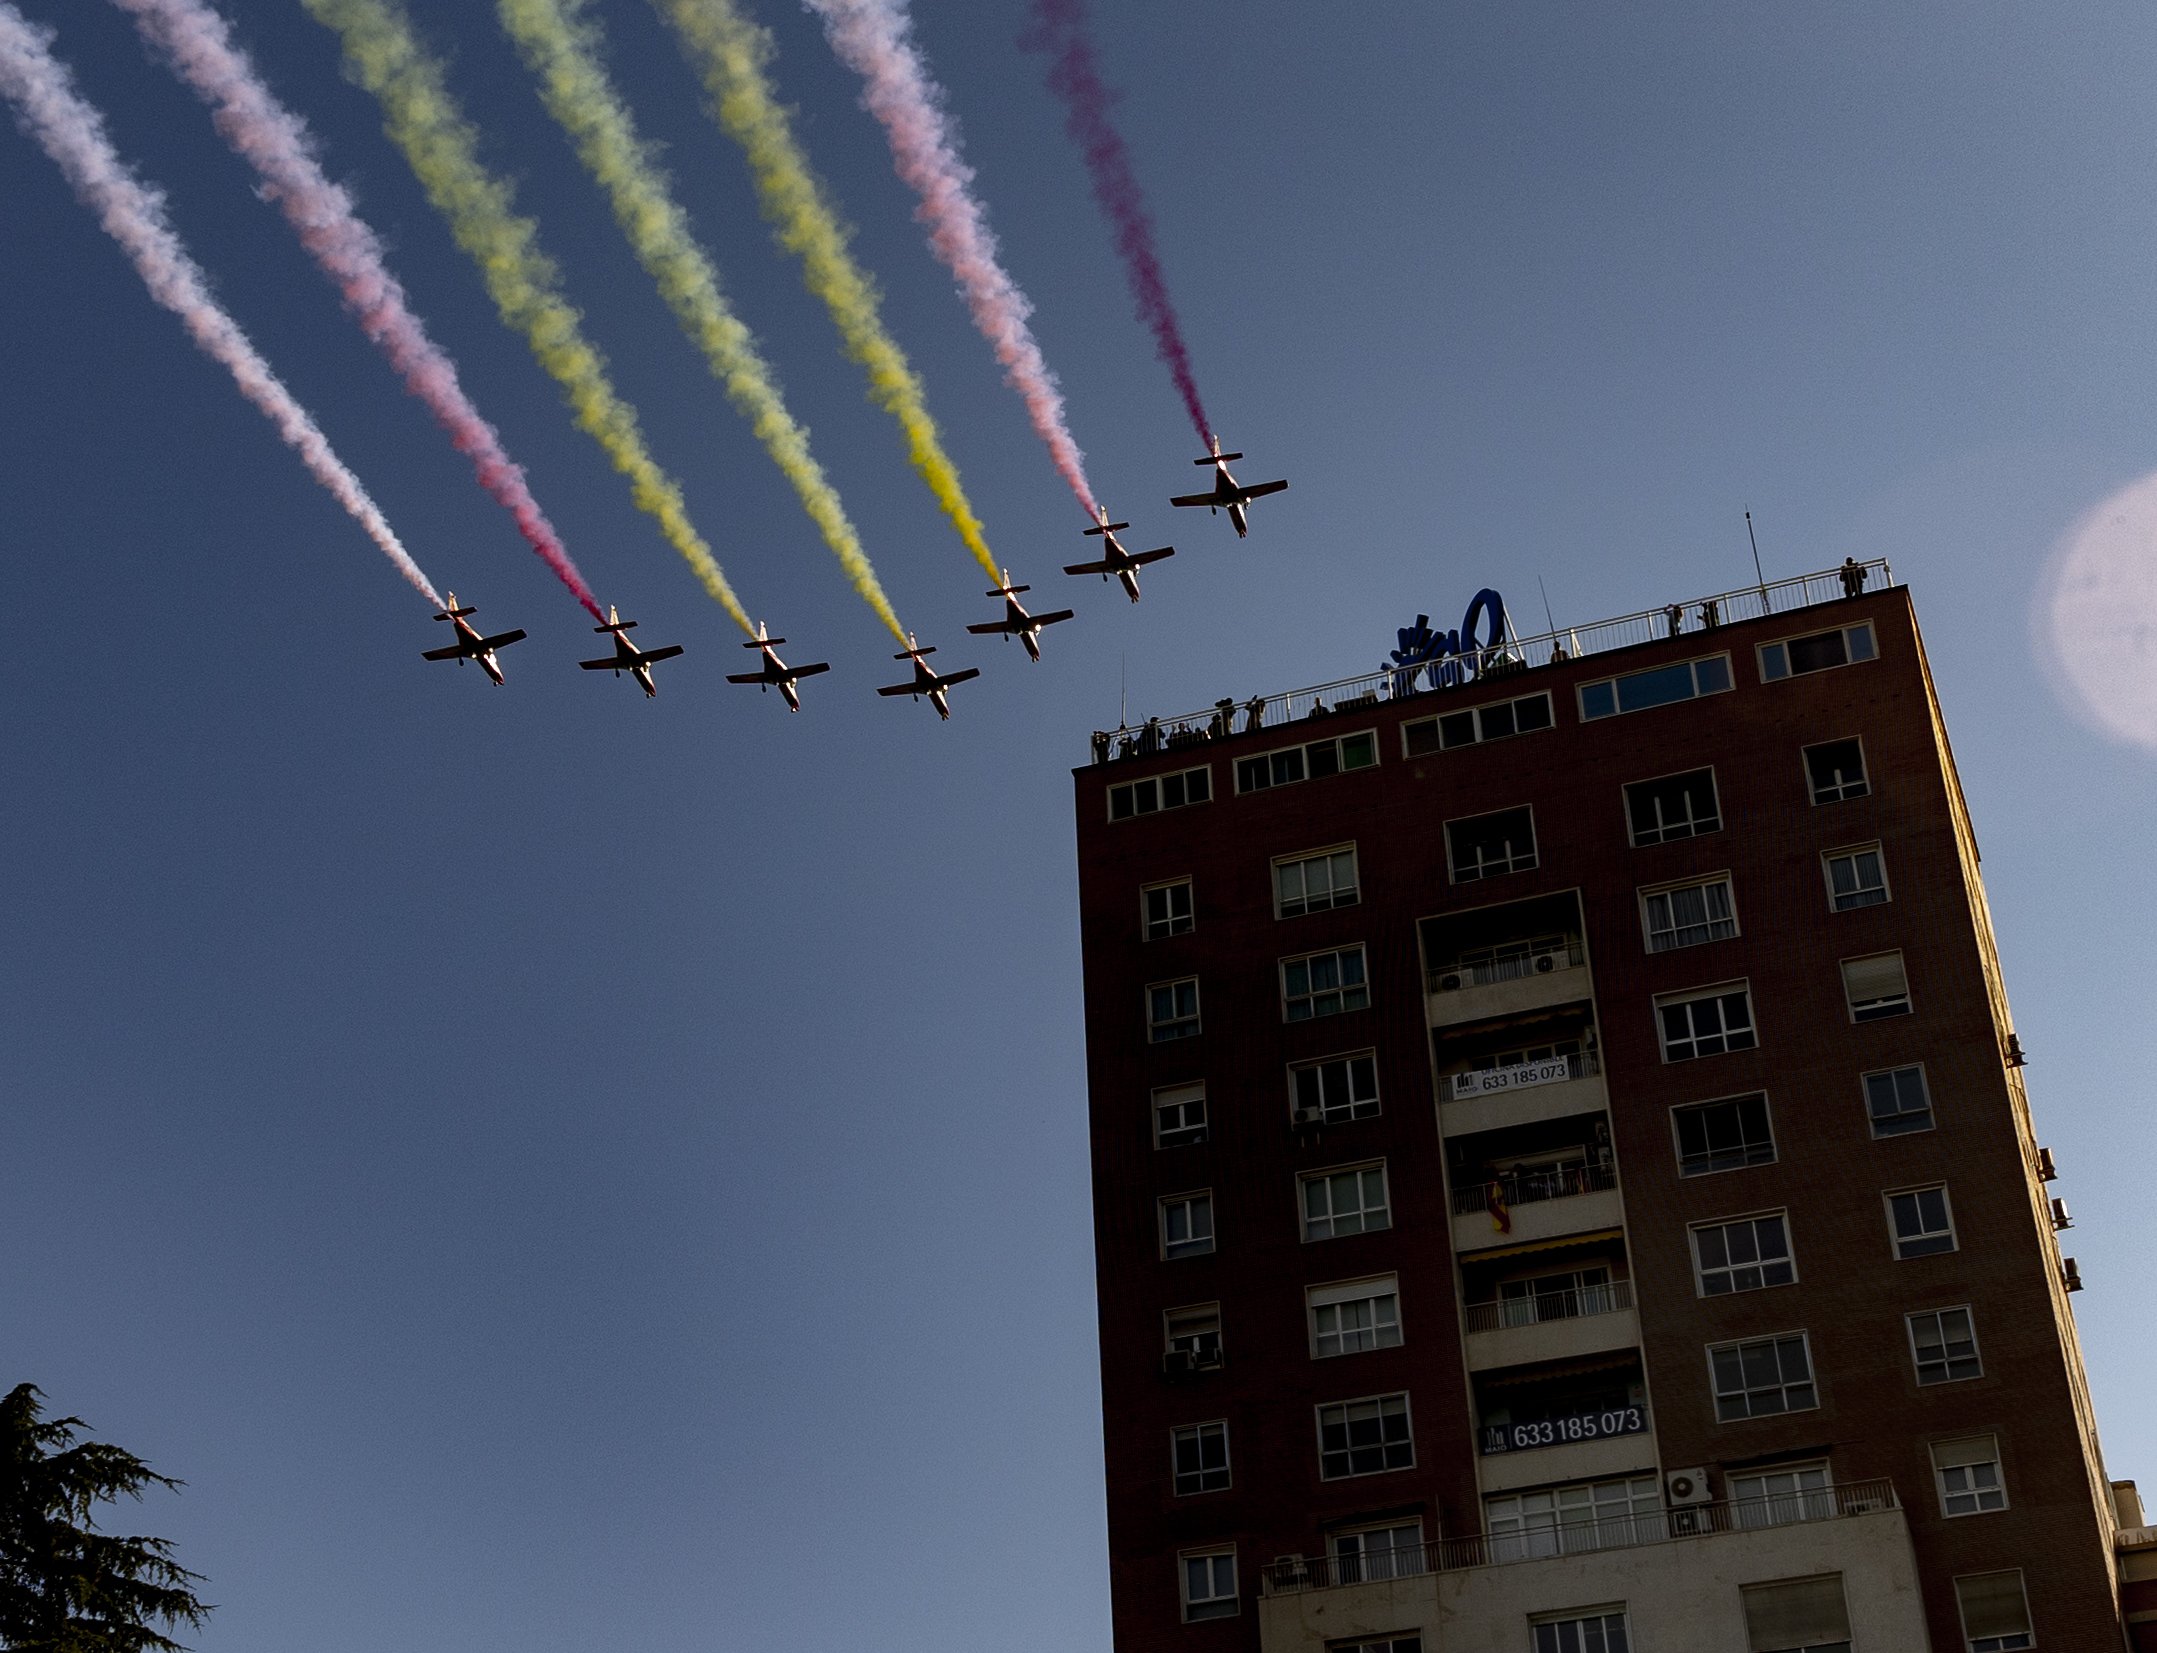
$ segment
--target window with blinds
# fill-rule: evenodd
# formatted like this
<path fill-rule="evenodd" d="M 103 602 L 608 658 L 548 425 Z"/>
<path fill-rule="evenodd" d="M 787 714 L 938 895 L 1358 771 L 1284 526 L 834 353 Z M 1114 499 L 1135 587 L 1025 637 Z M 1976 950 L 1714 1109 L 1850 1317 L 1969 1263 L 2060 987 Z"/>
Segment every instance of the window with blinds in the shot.
<path fill-rule="evenodd" d="M 1969 1653 L 2003 1653 L 2035 1647 L 2022 1574 L 2019 1569 L 1955 1578 L 1954 1583 Z"/>
<path fill-rule="evenodd" d="M 1908 1013 L 1911 1007 L 1902 953 L 1898 951 L 1844 960 L 1841 967 L 1851 1020 L 1861 1022 Z"/>
<path fill-rule="evenodd" d="M 1792 1580 L 1745 1586 L 1741 1588 L 1751 1653 L 1848 1653 L 1851 1633 L 1840 1573 L 1833 1573 Z"/>

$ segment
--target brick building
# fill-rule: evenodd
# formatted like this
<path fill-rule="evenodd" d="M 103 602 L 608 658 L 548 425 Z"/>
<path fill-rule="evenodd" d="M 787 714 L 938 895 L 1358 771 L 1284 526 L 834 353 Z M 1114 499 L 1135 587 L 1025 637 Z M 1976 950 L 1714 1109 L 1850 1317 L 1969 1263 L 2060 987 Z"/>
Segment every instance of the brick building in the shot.
<path fill-rule="evenodd" d="M 2109 1649 L 2124 1645 L 2121 1555 L 2152 1541 L 2130 1485 L 2107 1483 L 2075 1336 L 2051 1159 L 2034 1132 L 1967 814 L 1907 593 L 1876 563 L 1522 642 L 1465 639 L 1383 675 L 1104 737 L 1076 779 L 1115 1646 L 1356 1653 Z"/>

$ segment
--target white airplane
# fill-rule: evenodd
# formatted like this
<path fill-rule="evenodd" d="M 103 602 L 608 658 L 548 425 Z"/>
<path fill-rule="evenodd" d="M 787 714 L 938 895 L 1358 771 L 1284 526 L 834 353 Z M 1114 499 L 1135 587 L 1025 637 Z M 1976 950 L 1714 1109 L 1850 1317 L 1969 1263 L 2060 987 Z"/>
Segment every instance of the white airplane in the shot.
<path fill-rule="evenodd" d="M 1102 561 L 1065 566 L 1066 575 L 1099 574 L 1105 579 L 1113 574 L 1120 582 L 1132 602 L 1139 602 L 1140 594 L 1136 571 L 1138 567 L 1173 556 L 1174 547 L 1166 547 L 1135 554 L 1127 552 L 1115 536 L 1117 530 L 1128 528 L 1128 522 L 1109 522 L 1109 513 L 1105 507 L 1098 507 L 1098 525 L 1083 531 L 1087 536 L 1099 536 L 1104 539 L 1105 551 Z"/>
<path fill-rule="evenodd" d="M 925 656 L 936 651 L 934 647 L 917 647 L 913 634 L 908 632 L 909 649 L 893 657 L 898 660 L 912 660 L 914 676 L 910 682 L 878 688 L 877 694 L 887 697 L 905 695 L 916 697 L 927 696 L 942 720 L 947 720 L 951 714 L 946 693 L 951 686 L 980 676 L 979 668 L 969 668 L 940 676 L 926 665 Z"/>
<path fill-rule="evenodd" d="M 1227 462 L 1245 457 L 1239 452 L 1222 453 L 1219 437 L 1211 437 L 1209 456 L 1192 461 L 1198 466 L 1214 466 L 1215 475 L 1212 489 L 1204 493 L 1172 497 L 1170 504 L 1179 507 L 1205 506 L 1212 510 L 1226 509 L 1239 538 L 1248 532 L 1247 505 L 1253 499 L 1285 490 L 1289 484 L 1284 479 L 1249 486 L 1238 484 L 1227 469 Z"/>
<path fill-rule="evenodd" d="M 526 638 L 527 633 L 520 629 L 484 637 L 466 619 L 477 611 L 474 607 L 457 605 L 455 595 L 452 591 L 448 597 L 448 606 L 433 617 L 438 621 L 447 620 L 453 623 L 456 640 L 447 647 L 423 652 L 422 658 L 431 661 L 455 660 L 460 664 L 466 660 L 476 661 L 495 684 L 502 685 L 506 681 L 496 658 L 496 650 Z"/>
<path fill-rule="evenodd" d="M 787 667 L 774 650 L 787 639 L 768 637 L 764 623 L 759 621 L 755 638 L 742 645 L 763 651 L 759 670 L 744 674 L 729 674 L 726 681 L 737 684 L 755 684 L 763 688 L 777 687 L 791 710 L 799 712 L 800 703 L 795 684 L 798 679 L 828 671 L 829 663 L 815 663 L 794 667 Z"/>
<path fill-rule="evenodd" d="M 1041 657 L 1037 636 L 1043 627 L 1074 618 L 1074 611 L 1066 610 L 1031 616 L 1018 599 L 1018 593 L 1030 590 L 1030 586 L 1009 583 L 1009 570 L 1004 569 L 1002 576 L 1005 583 L 985 594 L 991 597 L 1003 597 L 1005 605 L 1005 618 L 1001 621 L 970 625 L 966 629 L 973 634 L 1003 633 L 1006 637 L 1018 637 L 1031 659 L 1038 662 Z"/>
<path fill-rule="evenodd" d="M 618 675 L 625 670 L 631 673 L 648 697 L 656 697 L 657 691 L 650 672 L 653 663 L 681 655 L 685 650 L 680 646 L 670 646 L 652 650 L 640 650 L 626 638 L 626 631 L 635 628 L 638 622 L 619 619 L 617 610 L 610 604 L 608 623 L 594 628 L 595 632 L 613 635 L 615 653 L 608 658 L 580 661 L 580 667 L 589 670 L 611 670 Z"/>

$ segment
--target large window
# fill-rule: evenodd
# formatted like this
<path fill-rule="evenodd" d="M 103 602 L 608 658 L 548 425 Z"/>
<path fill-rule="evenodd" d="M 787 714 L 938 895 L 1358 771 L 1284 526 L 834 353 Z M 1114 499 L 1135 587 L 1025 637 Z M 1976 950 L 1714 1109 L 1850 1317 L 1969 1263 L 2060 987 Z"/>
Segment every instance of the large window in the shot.
<path fill-rule="evenodd" d="M 1201 767 L 1113 786 L 1108 789 L 1110 819 L 1114 821 L 1204 802 L 1210 799 L 1210 767 Z"/>
<path fill-rule="evenodd" d="M 1547 692 L 1460 710 L 1436 717 L 1403 724 L 1403 749 L 1410 758 L 1435 752 L 1552 728 L 1553 722 L 1551 699 Z"/>
<path fill-rule="evenodd" d="M 1336 1584 L 1380 1581 L 1419 1574 L 1429 1570 L 1423 1550 L 1421 1520 L 1409 1520 L 1334 1532 L 1327 1539 Z M 1360 1653 L 1403 1653 L 1415 1653 L 1420 1644 L 1412 1637 L 1346 1644 Z M 1326 1653 L 1342 1653 L 1343 1644 L 1330 1643 Z"/>
<path fill-rule="evenodd" d="M 1290 1072 L 1294 1114 L 1297 1122 L 1341 1123 L 1378 1115 L 1380 1108 L 1374 1051 L 1367 1051 L 1291 1065 Z"/>
<path fill-rule="evenodd" d="M 2008 1508 L 1996 1436 L 1989 1434 L 1933 1443 L 1930 1449 L 1944 1515 L 1952 1517 L 1992 1512 Z"/>
<path fill-rule="evenodd" d="M 2035 1647 L 2021 1569 L 1959 1577 L 1954 1582 L 1968 1653 L 2013 1653 Z"/>
<path fill-rule="evenodd" d="M 1656 1008 L 1664 1061 L 1675 1062 L 1748 1049 L 1757 1044 L 1748 987 L 1743 984 L 1730 984 L 1657 997 Z"/>
<path fill-rule="evenodd" d="M 1215 1248 L 1213 1212 L 1210 1190 L 1164 1197 L 1158 1203 L 1158 1218 L 1162 1257 L 1171 1260 L 1211 1253 Z"/>
<path fill-rule="evenodd" d="M 1201 1031 L 1198 978 L 1190 977 L 1175 981 L 1152 984 L 1147 987 L 1148 1034 L 1149 1042 L 1161 1043 L 1198 1035 Z"/>
<path fill-rule="evenodd" d="M 1748 1631 L 1748 1646 L 1755 1653 L 1850 1653 L 1852 1635 L 1841 1575 L 1835 1573 L 1740 1587 Z"/>
<path fill-rule="evenodd" d="M 1881 1137 L 1932 1130 L 1934 1122 L 1924 1071 L 1918 1064 L 1866 1074 L 1862 1080 L 1872 1134 Z"/>
<path fill-rule="evenodd" d="M 1971 1310 L 1965 1306 L 1910 1313 L 1906 1319 L 1918 1384 L 1930 1385 L 1981 1377 L 1982 1369 Z"/>
<path fill-rule="evenodd" d="M 1796 1278 L 1785 1214 L 1779 1212 L 1695 1226 L 1691 1230 L 1699 1292 L 1704 1296 L 1720 1295 L 1791 1284 Z"/>
<path fill-rule="evenodd" d="M 1317 1407 L 1321 1479 L 1331 1480 L 1412 1468 L 1414 1461 L 1407 1394 L 1398 1393 Z"/>
<path fill-rule="evenodd" d="M 1384 1164 L 1380 1162 L 1346 1169 L 1317 1172 L 1300 1177 L 1305 1242 L 1313 1242 L 1391 1227 Z"/>
<path fill-rule="evenodd" d="M 1727 690 L 1732 686 L 1729 656 L 1716 655 L 1584 684 L 1578 689 L 1582 720 L 1587 721 L 1661 706 Z"/>
<path fill-rule="evenodd" d="M 1402 1342 L 1396 1276 L 1391 1274 L 1305 1289 L 1312 1358 L 1319 1359 L 1397 1346 Z"/>
<path fill-rule="evenodd" d="M 1774 1162 L 1776 1153 L 1765 1094 L 1756 1093 L 1674 1108 L 1673 1121 L 1681 1176 L 1696 1176 Z"/>
<path fill-rule="evenodd" d="M 1951 1251 L 1958 1249 L 1946 1186 L 1933 1185 L 1887 1193 L 1885 1197 L 1896 1258 L 1904 1260 Z"/>
<path fill-rule="evenodd" d="M 1642 919 L 1647 949 L 1653 953 L 1730 938 L 1738 935 L 1731 882 L 1726 875 L 1641 892 Z"/>
<path fill-rule="evenodd" d="M 1832 911 L 1840 912 L 1888 902 L 1890 898 L 1880 845 L 1870 844 L 1852 848 L 1825 852 L 1821 859 Z"/>
<path fill-rule="evenodd" d="M 1784 1526 L 1800 1521 L 1832 1518 L 1840 1512 L 1831 1489 L 1827 1464 L 1812 1463 L 1725 1477 L 1733 1524 L 1740 1529 Z"/>
<path fill-rule="evenodd" d="M 1623 1607 L 1598 1608 L 1585 1614 L 1573 1612 L 1557 1617 L 1539 1617 L 1531 1622 L 1534 1653 L 1633 1653 Z"/>
<path fill-rule="evenodd" d="M 1867 796 L 1870 790 L 1861 741 L 1855 737 L 1805 747 L 1803 754 L 1811 800 L 1816 806 Z"/>
<path fill-rule="evenodd" d="M 1238 792 L 1249 792 L 1369 767 L 1378 763 L 1375 733 L 1368 731 L 1312 742 L 1238 760 L 1235 768 Z"/>
<path fill-rule="evenodd" d="M 1156 1146 L 1163 1149 L 1193 1145 L 1207 1140 L 1209 1132 L 1204 1083 L 1193 1083 L 1153 1091 L 1153 1107 Z"/>
<path fill-rule="evenodd" d="M 1231 1616 L 1238 1612 L 1236 1552 L 1230 1548 L 1183 1553 L 1179 1555 L 1181 1595 L 1184 1618 L 1187 1622 Z"/>
<path fill-rule="evenodd" d="M 1276 917 L 1285 919 L 1357 904 L 1359 896 L 1356 850 L 1351 846 L 1274 861 Z"/>
<path fill-rule="evenodd" d="M 1726 1422 L 1811 1409 L 1818 1404 L 1806 1333 L 1798 1333 L 1711 1346 L 1709 1356 L 1718 1421 Z"/>
<path fill-rule="evenodd" d="M 1538 864 L 1531 808 L 1522 807 L 1448 822 L 1445 827 L 1452 879 L 1456 884 L 1533 868 Z"/>
<path fill-rule="evenodd" d="M 1707 768 L 1625 785 L 1624 791 L 1631 844 L 1643 846 L 1719 831 L 1722 825 L 1713 770 Z"/>
<path fill-rule="evenodd" d="M 1410 1634 L 1382 1636 L 1374 1639 L 1367 1638 L 1344 1642 L 1327 1642 L 1326 1653 L 1423 1653 L 1423 1644 L 1420 1634 Z"/>
<path fill-rule="evenodd" d="M 1142 891 L 1142 921 L 1144 938 L 1149 941 L 1160 940 L 1190 932 L 1194 928 L 1192 880 L 1185 878 L 1145 887 Z"/>
<path fill-rule="evenodd" d="M 1911 1010 L 1910 996 L 1901 951 L 1895 951 L 1846 960 L 1841 965 L 1847 1004 L 1852 1021 L 1863 1022 L 1906 1014 Z"/>
<path fill-rule="evenodd" d="M 1364 1009 L 1370 1004 L 1363 946 L 1352 947 L 1283 960 L 1281 970 L 1284 1021 L 1294 1022 Z"/>
<path fill-rule="evenodd" d="M 1226 1489 L 1230 1484 L 1227 1425 L 1224 1420 L 1174 1428 L 1171 1435 L 1174 1492 L 1181 1496 Z"/>
<path fill-rule="evenodd" d="M 1762 680 L 1773 681 L 1877 658 L 1875 640 L 1870 623 L 1860 624 L 1774 642 L 1758 647 Z"/>
<path fill-rule="evenodd" d="M 1486 1496 L 1484 1517 L 1491 1561 L 1550 1557 L 1653 1541 L 1668 1534 L 1657 1477 L 1648 1475 Z"/>

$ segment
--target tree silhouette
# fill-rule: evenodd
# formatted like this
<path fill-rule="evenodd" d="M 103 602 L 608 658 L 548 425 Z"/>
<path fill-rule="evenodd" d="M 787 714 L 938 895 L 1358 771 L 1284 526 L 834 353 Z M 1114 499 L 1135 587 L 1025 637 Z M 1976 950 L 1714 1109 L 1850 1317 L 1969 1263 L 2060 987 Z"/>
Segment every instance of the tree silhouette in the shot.
<path fill-rule="evenodd" d="M 25 1382 L 0 1399 L 0 1647 L 19 1653 L 185 1653 L 180 1644 L 150 1626 L 200 1628 L 210 1610 L 191 1591 L 201 1577 L 174 1562 L 167 1540 L 113 1536 L 95 1530 L 94 1507 L 126 1496 L 139 1501 L 150 1484 L 176 1490 L 182 1483 L 154 1472 L 137 1456 L 109 1444 L 77 1441 L 80 1418 L 43 1419 L 40 1390 Z"/>

